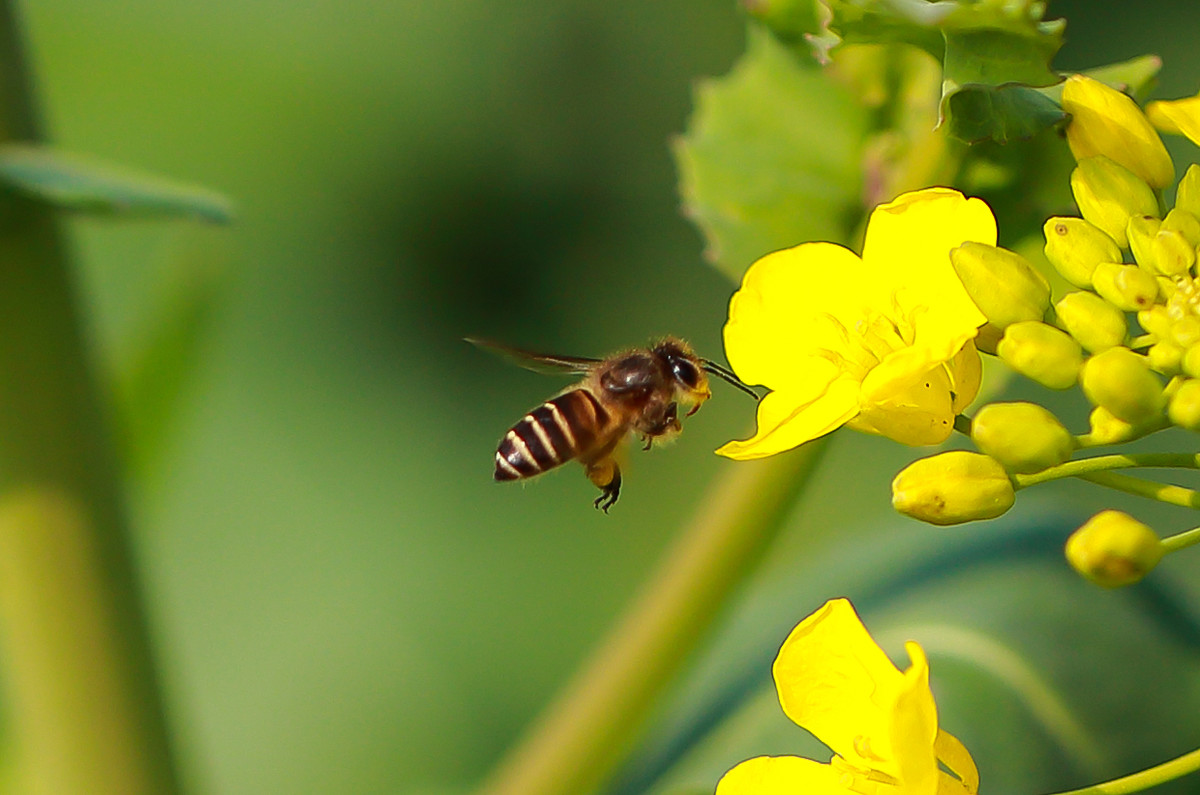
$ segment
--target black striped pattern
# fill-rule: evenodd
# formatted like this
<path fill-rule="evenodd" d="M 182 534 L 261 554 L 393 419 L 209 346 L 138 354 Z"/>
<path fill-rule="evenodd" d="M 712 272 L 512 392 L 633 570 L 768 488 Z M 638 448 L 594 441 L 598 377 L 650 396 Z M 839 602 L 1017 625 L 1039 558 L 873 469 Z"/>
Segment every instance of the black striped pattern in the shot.
<path fill-rule="evenodd" d="M 505 481 L 531 477 L 573 459 L 591 448 L 609 421 L 609 414 L 588 390 L 576 389 L 552 399 L 534 409 L 508 431 L 500 443 L 495 458 L 494 480 Z"/>

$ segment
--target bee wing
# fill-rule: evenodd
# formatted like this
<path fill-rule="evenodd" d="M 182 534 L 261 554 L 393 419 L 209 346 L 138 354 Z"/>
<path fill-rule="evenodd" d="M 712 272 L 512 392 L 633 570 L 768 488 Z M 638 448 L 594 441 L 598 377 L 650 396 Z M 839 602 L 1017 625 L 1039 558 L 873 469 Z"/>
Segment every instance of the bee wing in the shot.
<path fill-rule="evenodd" d="M 547 374 L 555 374 L 578 375 L 590 373 L 601 360 L 590 358 L 540 354 L 508 346 L 497 342 L 468 337 L 463 339 L 479 348 L 502 358 L 516 365 L 532 371 Z"/>

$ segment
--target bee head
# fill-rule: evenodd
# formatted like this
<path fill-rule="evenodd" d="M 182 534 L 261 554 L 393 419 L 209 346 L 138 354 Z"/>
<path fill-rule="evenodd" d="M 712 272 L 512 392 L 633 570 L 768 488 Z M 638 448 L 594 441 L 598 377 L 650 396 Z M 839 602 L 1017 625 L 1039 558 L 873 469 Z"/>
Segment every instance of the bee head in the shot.
<path fill-rule="evenodd" d="M 684 342 L 668 338 L 655 347 L 654 352 L 661 357 L 670 370 L 680 401 L 697 407 L 711 396 L 708 379 L 700 361 Z"/>

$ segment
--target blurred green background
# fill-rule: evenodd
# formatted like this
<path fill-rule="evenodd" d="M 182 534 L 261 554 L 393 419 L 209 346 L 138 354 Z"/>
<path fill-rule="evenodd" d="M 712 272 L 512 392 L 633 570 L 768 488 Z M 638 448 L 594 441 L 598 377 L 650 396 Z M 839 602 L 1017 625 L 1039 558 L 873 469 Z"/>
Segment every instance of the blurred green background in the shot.
<path fill-rule="evenodd" d="M 82 302 L 97 358 L 113 387 L 113 420 L 128 459 L 137 551 L 184 776 L 193 790 L 220 793 L 425 793 L 462 791 L 478 780 L 601 635 L 715 475 L 731 466 L 710 451 L 750 428 L 752 406 L 722 386 L 672 450 L 634 459 L 621 502 L 608 518 L 591 509 L 594 489 L 575 471 L 560 472 L 525 487 L 490 482 L 493 446 L 506 427 L 563 383 L 509 367 L 460 342 L 468 333 L 546 351 L 595 356 L 669 332 L 686 337 L 705 355 L 717 357 L 730 283 L 703 263 L 701 238 L 679 213 L 669 139 L 684 130 L 695 78 L 725 73 L 744 46 L 744 21 L 733 1 L 452 0 L 446 3 L 208 2 L 33 0 L 22 7 L 50 136 L 64 147 L 217 188 L 237 201 L 239 221 L 228 230 L 178 223 L 72 220 Z M 932 531 L 892 517 L 885 483 L 912 453 L 872 439 L 845 436 L 782 540 L 761 589 L 798 579 L 813 590 L 779 621 L 788 627 L 827 597 L 857 587 L 828 573 L 834 560 L 855 577 L 854 546 L 886 530 L 930 540 Z M 1159 95 L 1188 96 L 1200 88 L 1199 14 L 1193 2 L 1140 4 L 1078 2 L 1049 5 L 1070 21 L 1059 68 L 1084 67 L 1154 51 L 1167 60 Z M 1093 491 L 1067 491 L 1063 504 L 1084 504 Z"/>

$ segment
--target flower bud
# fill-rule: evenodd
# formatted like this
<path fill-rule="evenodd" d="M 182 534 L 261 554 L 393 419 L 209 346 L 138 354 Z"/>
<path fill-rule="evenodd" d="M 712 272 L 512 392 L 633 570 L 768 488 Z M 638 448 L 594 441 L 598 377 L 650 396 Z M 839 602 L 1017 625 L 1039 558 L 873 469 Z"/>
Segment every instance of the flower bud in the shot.
<path fill-rule="evenodd" d="M 1178 184 L 1175 203 L 1175 208 L 1186 211 L 1200 219 L 1200 165 L 1193 163 L 1188 168 Z"/>
<path fill-rule="evenodd" d="M 1142 437 L 1149 431 L 1121 420 L 1112 415 L 1108 410 L 1102 407 L 1095 407 L 1090 415 L 1090 430 L 1088 441 L 1090 446 L 1118 444 Z"/>
<path fill-rule="evenodd" d="M 1168 338 L 1181 348 L 1186 349 L 1200 342 L 1200 318 L 1193 315 L 1185 315 L 1171 323 L 1168 333 Z"/>
<path fill-rule="evenodd" d="M 1157 200 L 1148 184 L 1127 169 L 1103 155 L 1081 159 L 1070 177 L 1072 192 L 1083 217 L 1110 235 L 1120 248 L 1128 245 L 1126 229 L 1130 218 L 1136 215 L 1156 215 L 1158 211 Z"/>
<path fill-rule="evenodd" d="M 1149 263 L 1152 257 L 1152 242 L 1164 223 L 1154 216 L 1146 215 L 1137 215 L 1131 217 L 1126 229 L 1128 244 L 1136 262 L 1143 267 L 1149 269 Z M 1120 257 L 1112 261 L 1120 262 Z"/>
<path fill-rule="evenodd" d="M 1026 321 L 1009 326 L 997 347 L 998 356 L 1016 371 L 1047 387 L 1055 389 L 1067 389 L 1076 383 L 1082 360 L 1082 351 L 1080 345 L 1063 331 L 1038 321 Z"/>
<path fill-rule="evenodd" d="M 1180 232 L 1192 247 L 1200 246 L 1200 219 L 1190 212 L 1176 207 L 1168 212 L 1162 223 L 1161 229 Z"/>
<path fill-rule="evenodd" d="M 1042 319 L 1050 304 L 1050 287 L 1045 278 L 1021 255 L 1006 249 L 971 241 L 951 250 L 950 257 L 953 266 L 968 294 L 991 324 L 1002 329 L 1016 322 Z"/>
<path fill-rule="evenodd" d="M 1181 232 L 1162 228 L 1151 241 L 1149 264 L 1151 271 L 1169 277 L 1181 276 L 1188 273 L 1196 258 L 1196 249 Z"/>
<path fill-rule="evenodd" d="M 1094 293 L 1083 291 L 1068 293 L 1055 305 L 1057 324 L 1066 331 L 1088 351 L 1098 352 L 1124 343 L 1128 328 L 1126 317 L 1123 312 Z"/>
<path fill-rule="evenodd" d="M 1139 325 L 1147 332 L 1155 335 L 1160 338 L 1166 338 L 1170 332 L 1172 321 L 1165 306 L 1156 305 L 1137 313 Z"/>
<path fill-rule="evenodd" d="M 1183 353 L 1180 363 L 1180 369 L 1182 373 L 1193 378 L 1200 378 L 1200 343 L 1196 343 L 1186 349 Z"/>
<path fill-rule="evenodd" d="M 1105 232 L 1093 224 L 1081 218 L 1069 217 L 1051 217 L 1044 225 L 1043 229 L 1046 242 L 1044 251 L 1047 258 L 1059 273 L 1075 287 L 1090 288 L 1092 283 L 1092 272 L 1100 262 L 1119 262 L 1122 258 L 1120 249 L 1115 241 Z"/>
<path fill-rule="evenodd" d="M 1015 490 L 1012 482 L 999 462 L 985 455 L 966 451 L 951 451 L 915 461 L 899 473 L 892 482 L 893 506 L 901 513 L 936 525 L 950 525 L 969 521 L 995 518 L 1006 512 L 1015 502 Z"/>
<path fill-rule="evenodd" d="M 1075 570 L 1091 581 L 1104 587 L 1114 588 L 1137 582 L 1157 565 L 1164 553 L 1162 542 L 1152 529 L 1125 513 L 1114 510 L 1106 510 L 1095 515 L 1069 537 L 1065 549 L 1067 560 Z"/>
<path fill-rule="evenodd" d="M 1115 347 L 1092 356 L 1083 366 L 1079 379 L 1084 393 L 1092 404 L 1106 408 L 1116 417 L 1135 426 L 1152 421 L 1161 416 L 1165 403 L 1162 381 L 1151 369 L 1146 358 L 1125 347 Z"/>
<path fill-rule="evenodd" d="M 1076 446 L 1073 437 L 1054 415 L 1040 405 L 1026 402 L 988 404 L 978 412 L 971 424 L 971 438 L 981 452 L 995 459 L 1009 472 L 1027 474 L 1038 472 L 1066 461 Z"/>
<path fill-rule="evenodd" d="M 1065 81 L 1062 94 L 1062 109 L 1073 116 L 1066 131 L 1069 148 L 1078 161 L 1096 155 L 1104 155 L 1128 169 L 1153 187 L 1164 188 L 1174 181 L 1174 166 L 1161 139 L 1137 104 L 1126 95 L 1094 79 L 1081 75 L 1073 75 Z"/>
<path fill-rule="evenodd" d="M 1171 397 L 1168 406 L 1168 418 L 1173 425 L 1192 431 L 1200 431 L 1200 381 L 1189 379 L 1181 384 Z"/>
<path fill-rule="evenodd" d="M 1093 285 L 1096 292 L 1106 300 L 1122 311 L 1137 311 L 1147 309 L 1156 303 L 1159 291 L 1157 279 L 1151 273 L 1134 265 L 1115 263 L 1100 263 L 1093 273 Z"/>
<path fill-rule="evenodd" d="M 1152 369 L 1165 375 L 1174 375 L 1181 371 L 1184 350 L 1169 341 L 1161 341 L 1151 346 L 1147 351 L 1147 359 Z"/>

